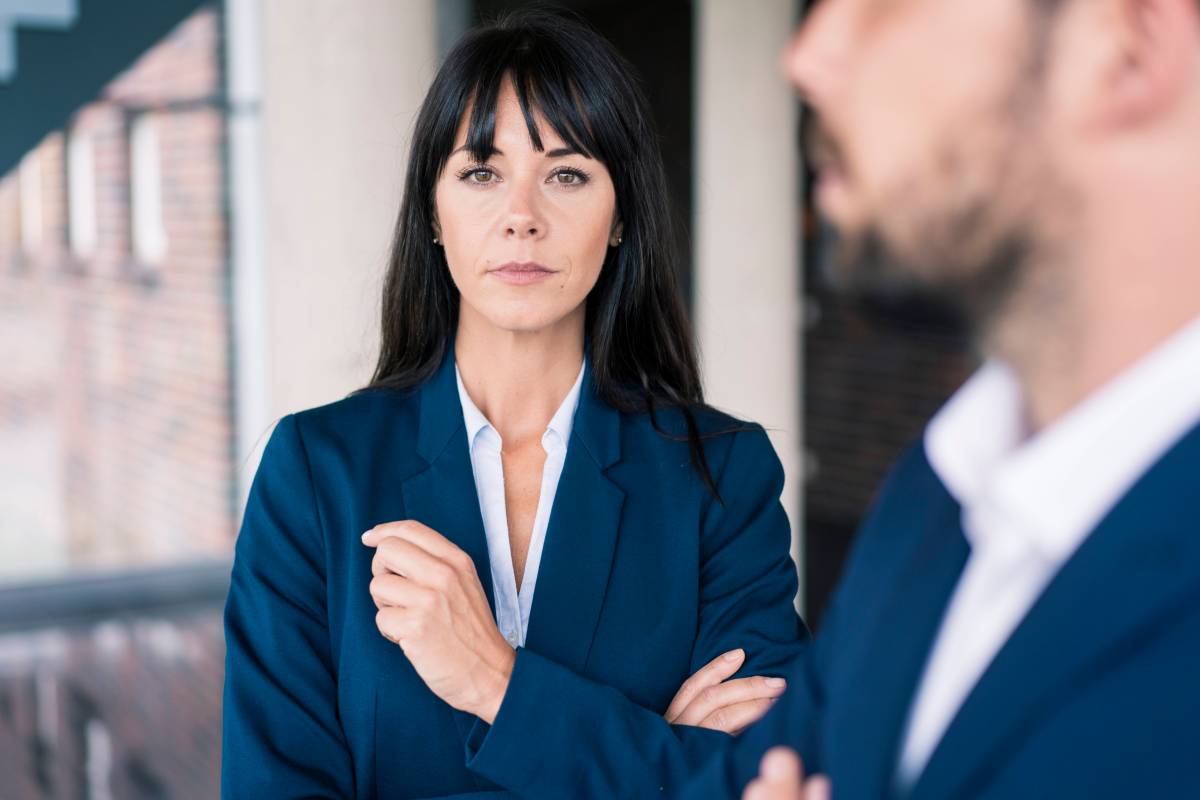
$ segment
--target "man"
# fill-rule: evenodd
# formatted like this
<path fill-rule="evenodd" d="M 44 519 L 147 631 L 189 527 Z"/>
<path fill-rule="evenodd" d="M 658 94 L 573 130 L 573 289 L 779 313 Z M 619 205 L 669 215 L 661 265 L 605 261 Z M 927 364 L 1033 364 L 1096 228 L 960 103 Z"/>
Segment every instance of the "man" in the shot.
<path fill-rule="evenodd" d="M 818 205 L 841 234 L 841 277 L 859 284 L 937 292 L 969 319 L 987 363 L 931 421 L 921 443 L 900 459 L 865 523 L 822 627 L 776 706 L 692 783 L 688 796 L 764 798 L 1001 798 L 1200 797 L 1200 242 L 1200 4 L 1195 0 L 825 0 L 817 5 L 785 56 L 786 69 L 821 122 L 812 156 L 819 171 Z M 804 784 L 802 770 L 823 776 Z"/>

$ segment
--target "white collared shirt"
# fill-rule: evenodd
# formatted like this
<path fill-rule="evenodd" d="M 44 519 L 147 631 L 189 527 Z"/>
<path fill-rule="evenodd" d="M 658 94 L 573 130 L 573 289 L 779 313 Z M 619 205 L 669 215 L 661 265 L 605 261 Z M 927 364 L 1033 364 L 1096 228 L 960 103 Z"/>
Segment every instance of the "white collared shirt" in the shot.
<path fill-rule="evenodd" d="M 548 522 L 564 464 L 575 413 L 579 402 L 584 371 L 582 365 L 575 383 L 552 418 L 541 440 L 546 453 L 539 499 L 520 589 L 516 585 L 507 518 L 504 476 L 501 454 L 502 441 L 500 435 L 469 397 L 456 366 L 456 380 L 465 423 L 472 465 L 488 548 L 497 625 L 509 644 L 515 648 L 524 644 Z"/>
<path fill-rule="evenodd" d="M 1057 572 L 1129 489 L 1180 439 L 1200 421 L 1200 319 L 1196 319 L 1040 433 L 1028 438 L 1020 386 L 1004 364 L 989 362 L 960 389 L 930 423 L 925 434 L 925 448 L 935 473 L 962 507 L 962 529 L 970 545 L 970 555 L 945 614 L 909 714 L 897 772 L 899 787 L 912 788 L 950 723 L 990 663 Z"/>

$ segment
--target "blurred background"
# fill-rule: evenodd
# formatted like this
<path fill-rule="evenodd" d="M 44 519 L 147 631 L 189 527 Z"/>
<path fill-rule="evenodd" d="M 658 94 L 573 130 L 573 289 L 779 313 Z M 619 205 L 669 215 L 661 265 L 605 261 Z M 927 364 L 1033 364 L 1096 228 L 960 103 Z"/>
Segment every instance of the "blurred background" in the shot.
<path fill-rule="evenodd" d="M 210 798 L 218 795 L 223 646 L 221 612 L 242 504 L 270 427 L 282 414 L 338 399 L 367 382 L 374 361 L 381 279 L 414 116 L 442 55 L 472 23 L 527 4 L 507 0 L 0 0 L 0 798 Z M 802 582 L 798 605 L 816 625 L 851 537 L 888 465 L 974 365 L 963 331 L 924 308 L 865 307 L 838 297 L 825 278 L 830 242 L 812 216 L 798 140 L 799 104 L 780 73 L 778 55 L 805 10 L 800 0 L 576 0 L 562 3 L 607 36 L 640 72 L 656 114 L 678 221 L 683 285 L 697 327 L 710 402 L 768 426 L 789 478 L 785 494 Z"/>

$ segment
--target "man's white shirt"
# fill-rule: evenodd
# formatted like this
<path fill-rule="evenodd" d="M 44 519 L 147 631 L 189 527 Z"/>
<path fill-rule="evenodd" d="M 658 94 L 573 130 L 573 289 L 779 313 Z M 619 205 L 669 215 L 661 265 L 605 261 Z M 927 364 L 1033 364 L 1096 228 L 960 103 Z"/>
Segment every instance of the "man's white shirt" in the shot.
<path fill-rule="evenodd" d="M 962 526 L 971 553 L 945 613 L 909 713 L 896 775 L 900 788 L 914 785 L 951 722 L 984 672 L 1058 571 L 1123 496 L 1178 441 L 1200 421 L 1200 319 L 1196 319 L 1043 431 L 1028 437 L 1021 389 L 1011 371 L 998 361 L 985 364 L 944 406 L 925 429 L 925 448 L 933 470 L 962 508 Z"/>

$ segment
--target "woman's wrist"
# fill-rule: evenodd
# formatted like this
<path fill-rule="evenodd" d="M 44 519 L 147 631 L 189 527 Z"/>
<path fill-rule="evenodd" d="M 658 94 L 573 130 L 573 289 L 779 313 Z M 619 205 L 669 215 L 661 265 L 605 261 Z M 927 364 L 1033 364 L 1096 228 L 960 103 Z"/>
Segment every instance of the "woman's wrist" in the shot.
<path fill-rule="evenodd" d="M 497 652 L 495 658 L 481 663 L 477 683 L 479 687 L 479 699 L 469 711 L 490 725 L 494 722 L 509 685 L 516 658 L 516 652 L 505 643 Z"/>

